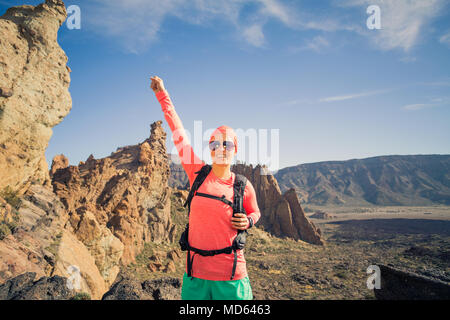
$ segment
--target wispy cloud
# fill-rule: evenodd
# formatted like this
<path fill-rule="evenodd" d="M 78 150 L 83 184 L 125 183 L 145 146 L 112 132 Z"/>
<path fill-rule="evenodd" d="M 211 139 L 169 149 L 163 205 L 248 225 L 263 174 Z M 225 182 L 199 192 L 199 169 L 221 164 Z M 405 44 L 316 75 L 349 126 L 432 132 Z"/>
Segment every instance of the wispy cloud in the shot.
<path fill-rule="evenodd" d="M 277 0 L 229 0 L 225 1 L 209 0 L 92 0 L 83 4 L 84 20 L 91 30 L 103 36 L 109 36 L 118 39 L 127 51 L 136 53 L 146 50 L 153 42 L 158 41 L 162 25 L 166 18 L 175 17 L 188 23 L 209 27 L 213 27 L 219 19 L 230 25 L 230 31 L 235 33 L 236 37 L 255 47 L 264 47 L 267 42 L 264 32 L 264 26 L 271 21 L 277 21 L 289 29 L 297 31 L 312 30 L 331 32 L 342 30 L 353 31 L 357 28 L 335 17 L 326 16 L 311 12 L 306 8 L 299 6 L 300 2 Z M 325 45 L 323 38 L 317 37 L 309 45 L 311 50 L 318 50 Z"/>
<path fill-rule="evenodd" d="M 244 28 L 243 33 L 244 38 L 252 45 L 256 47 L 261 47 L 263 46 L 265 42 L 265 38 L 262 29 L 262 25 L 257 24 Z"/>
<path fill-rule="evenodd" d="M 390 93 L 400 90 L 416 90 L 410 88 L 419 87 L 427 87 L 434 86 L 432 87 L 450 86 L 450 80 L 443 79 L 438 81 L 424 82 L 418 82 L 400 85 L 392 88 L 360 92 L 349 94 L 336 95 L 322 98 L 301 98 L 288 101 L 282 104 L 282 106 L 307 105 L 337 102 L 349 100 Z M 410 104 L 401 107 L 406 110 L 418 110 L 430 107 L 445 105 L 450 105 L 450 97 L 441 97 L 428 98 L 429 102 Z"/>
<path fill-rule="evenodd" d="M 408 110 L 419 110 L 436 106 L 436 104 L 411 104 L 403 106 L 403 109 Z"/>
<path fill-rule="evenodd" d="M 317 36 L 313 38 L 308 40 L 307 40 L 305 44 L 301 46 L 288 48 L 290 49 L 287 50 L 291 53 L 297 53 L 301 51 L 307 50 L 311 50 L 316 52 L 319 53 L 324 52 L 322 51 L 330 46 L 329 42 L 325 37 L 321 36 Z"/>
<path fill-rule="evenodd" d="M 382 89 L 384 90 L 368 91 L 362 92 L 360 93 L 348 94 L 333 96 L 322 98 L 310 99 L 312 98 L 303 98 L 291 100 L 284 103 L 280 106 L 286 106 L 286 107 L 290 106 L 301 105 L 313 105 L 317 104 L 326 103 L 336 102 L 355 99 L 365 97 L 372 96 L 389 92 L 390 92 L 396 89 Z"/>
<path fill-rule="evenodd" d="M 335 96 L 323 98 L 319 99 L 318 102 L 334 102 L 348 100 L 364 97 L 376 95 L 386 93 L 392 90 L 393 89 L 384 89 L 386 90 L 369 91 L 358 93 L 342 95 Z"/>
<path fill-rule="evenodd" d="M 439 40 L 440 43 L 445 44 L 450 46 L 450 31 L 440 37 Z"/>
<path fill-rule="evenodd" d="M 446 105 L 450 104 L 450 99 L 447 97 L 435 97 L 437 98 L 433 98 L 429 99 L 429 102 L 424 103 L 410 104 L 403 106 L 402 109 L 409 111 L 413 111 L 431 108 L 434 107 Z"/>
<path fill-rule="evenodd" d="M 278 19 L 286 25 L 291 26 L 295 24 L 295 19 L 291 12 L 292 8 L 287 7 L 277 0 L 257 0 L 263 5 L 260 9 L 260 14 L 270 17 L 273 17 Z"/>
<path fill-rule="evenodd" d="M 341 0 L 338 5 L 346 7 L 366 7 L 370 5 L 379 5 L 381 12 L 381 30 L 363 30 L 363 34 L 373 41 L 376 46 L 383 50 L 402 49 L 406 53 L 424 38 L 427 30 L 425 27 L 439 15 L 447 4 L 446 0 L 394 0 L 390 1 L 376 0 Z"/>
<path fill-rule="evenodd" d="M 298 20 L 294 16 L 293 9 L 283 4 L 278 0 L 241 0 L 227 1 L 205 0 L 93 0 L 85 4 L 86 21 L 93 31 L 101 32 L 101 34 L 117 38 L 127 51 L 137 53 L 147 49 L 150 44 L 158 40 L 162 24 L 166 18 L 172 16 L 191 24 L 213 27 L 216 20 L 223 20 L 230 24 L 232 30 L 236 33 L 237 37 L 256 47 L 262 47 L 265 42 L 263 30 L 264 25 L 272 19 L 277 20 L 289 27 L 295 27 Z M 257 8 L 243 21 L 239 16 L 247 3 L 257 4 Z"/>
<path fill-rule="evenodd" d="M 446 0 L 330 0 L 329 10 L 325 12 L 308 8 L 303 2 L 278 0 L 229 0 L 225 1 L 207 0 L 93 0 L 83 3 L 84 20 L 87 26 L 99 34 L 114 37 L 130 52 L 137 53 L 146 49 L 154 42 L 158 41 L 163 23 L 169 17 L 175 17 L 185 22 L 206 27 L 214 27 L 218 20 L 224 21 L 230 25 L 230 30 L 238 38 L 254 47 L 264 47 L 268 43 L 264 30 L 265 25 L 271 21 L 277 21 L 287 28 L 299 32 L 310 30 L 332 33 L 340 31 L 348 31 L 366 36 L 380 49 L 387 50 L 399 48 L 407 52 L 424 37 L 427 25 L 438 16 L 441 10 L 446 4 Z M 372 4 L 380 5 L 382 30 L 368 30 L 365 26 L 365 22 L 355 18 L 355 12 L 348 8 L 363 9 Z M 300 47 L 298 51 L 308 49 L 320 52 L 328 46 L 329 36 L 318 36 L 309 41 L 304 47 Z M 441 37 L 441 42 L 448 43 L 448 34 Z"/>

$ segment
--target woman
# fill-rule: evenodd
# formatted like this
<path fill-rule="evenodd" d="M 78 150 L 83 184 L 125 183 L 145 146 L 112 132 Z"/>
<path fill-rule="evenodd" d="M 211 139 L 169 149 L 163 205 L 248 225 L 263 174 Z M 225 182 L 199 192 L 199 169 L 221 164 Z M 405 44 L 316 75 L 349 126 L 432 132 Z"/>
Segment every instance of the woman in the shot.
<path fill-rule="evenodd" d="M 260 214 L 254 188 L 248 180 L 244 188 L 243 206 L 245 213 L 233 213 L 233 209 L 224 203 L 210 198 L 198 196 L 193 197 L 190 205 L 188 245 L 205 250 L 218 250 L 232 245 L 238 230 L 246 230 L 259 220 Z M 181 296 L 182 300 L 208 300 L 212 299 L 227 300 L 249 300 L 253 299 L 252 291 L 247 273 L 245 257 L 242 250 L 237 250 L 237 259 L 232 272 L 231 268 L 235 259 L 233 253 L 223 253 L 210 256 L 202 256 L 188 251 L 187 261 L 192 261 L 191 277 L 188 276 L 188 267 L 184 275 Z M 209 143 L 212 161 L 212 169 L 204 181 L 200 186 L 197 192 L 211 195 L 225 196 L 228 201 L 233 201 L 233 186 L 236 176 L 230 169 L 232 161 L 237 152 L 237 138 L 232 128 L 224 125 L 215 130 L 211 136 Z M 173 134 L 173 139 L 183 167 L 189 179 L 191 188 L 199 170 L 206 164 L 196 156 L 189 142 L 181 121 L 177 114 L 162 80 L 155 75 L 151 80 L 151 87 L 160 103 L 166 120 Z M 230 272 L 232 276 L 230 281 Z"/>

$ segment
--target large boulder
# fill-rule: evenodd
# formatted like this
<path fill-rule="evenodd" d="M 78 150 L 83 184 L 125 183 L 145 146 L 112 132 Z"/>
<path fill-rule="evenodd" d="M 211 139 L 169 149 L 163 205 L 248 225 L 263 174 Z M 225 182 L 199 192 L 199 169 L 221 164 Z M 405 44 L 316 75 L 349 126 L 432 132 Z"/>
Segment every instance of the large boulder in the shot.
<path fill-rule="evenodd" d="M 49 188 L 33 183 L 21 199 L 21 205 L 17 212 L 21 220 L 17 222 L 17 226 L 12 233 L 0 241 L 0 283 L 8 279 L 29 271 L 35 272 L 40 277 L 51 274 L 56 257 L 56 251 L 62 231 L 68 220 L 68 216 L 65 211 L 63 206 L 56 195 Z"/>
<path fill-rule="evenodd" d="M 74 273 L 76 269 L 79 270 L 80 279 L 80 291 L 89 293 L 93 299 L 100 299 L 102 296 L 108 289 L 110 283 L 108 283 L 109 278 L 104 278 L 96 264 L 96 261 L 89 251 L 71 232 L 64 230 L 57 248 L 56 253 L 57 258 L 55 262 L 51 276 L 57 275 L 69 278 Z M 118 269 L 113 278 L 113 281 L 118 272 Z"/>
<path fill-rule="evenodd" d="M 421 275 L 413 272 L 403 270 L 387 265 L 379 264 L 381 284 L 380 289 L 374 289 L 376 298 L 380 300 L 450 300 L 450 283 L 426 276 Z"/>
<path fill-rule="evenodd" d="M 69 112 L 72 106 L 71 96 L 68 90 L 70 82 L 70 72 L 67 66 L 68 58 L 57 42 L 57 34 L 60 27 L 65 20 L 67 15 L 64 3 L 60 0 L 48 0 L 36 7 L 27 5 L 9 8 L 4 15 L 0 17 L 0 171 L 0 191 L 8 186 L 23 195 L 33 181 L 41 184 L 50 185 L 48 167 L 45 157 L 45 151 L 52 134 L 52 128 L 61 122 Z"/>
<path fill-rule="evenodd" d="M 102 299 L 105 300 L 181 300 L 181 281 L 176 278 L 164 278 L 151 280 L 147 280 L 143 282 L 139 282 L 138 280 L 127 277 L 119 276 L 116 282 L 112 286 L 108 292 L 106 292 Z"/>
<path fill-rule="evenodd" d="M 32 272 L 27 272 L 11 279 L 10 279 L 0 286 L 0 300 L 66 300 L 71 298 L 74 294 L 67 286 L 67 278 L 58 276 L 50 277 L 42 277 L 35 282 L 36 273 Z"/>

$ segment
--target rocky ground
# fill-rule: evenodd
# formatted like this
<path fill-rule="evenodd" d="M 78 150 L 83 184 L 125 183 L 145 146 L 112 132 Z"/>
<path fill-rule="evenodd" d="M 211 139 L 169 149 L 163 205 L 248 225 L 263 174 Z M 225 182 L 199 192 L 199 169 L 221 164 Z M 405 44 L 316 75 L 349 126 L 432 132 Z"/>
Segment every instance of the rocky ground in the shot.
<path fill-rule="evenodd" d="M 450 207 L 409 207 L 329 208 L 320 207 L 324 211 L 337 217 L 330 219 L 317 219 L 313 220 L 321 229 L 326 242 L 325 246 L 313 245 L 300 240 L 282 239 L 274 237 L 259 228 L 251 230 L 245 255 L 255 299 L 376 299 L 373 290 L 367 289 L 366 282 L 368 276 L 366 272 L 369 265 L 381 263 L 435 278 L 450 283 Z M 181 279 L 184 271 L 185 253 L 178 250 L 178 243 L 154 244 L 147 244 L 135 263 L 123 269 L 122 272 L 141 281 L 169 276 Z M 172 219 L 178 227 L 178 236 L 186 220 L 186 213 L 181 206 L 181 200 L 175 193 L 172 197 Z M 315 207 L 307 215 L 314 214 Z"/>

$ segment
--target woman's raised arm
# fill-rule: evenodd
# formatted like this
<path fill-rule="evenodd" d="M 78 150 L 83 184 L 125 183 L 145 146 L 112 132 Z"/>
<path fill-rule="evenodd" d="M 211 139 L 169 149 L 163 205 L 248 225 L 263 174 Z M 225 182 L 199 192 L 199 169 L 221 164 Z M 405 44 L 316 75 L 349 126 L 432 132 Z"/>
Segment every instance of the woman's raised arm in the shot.
<path fill-rule="evenodd" d="M 172 132 L 173 140 L 183 167 L 188 176 L 191 187 L 195 177 L 195 172 L 199 170 L 205 163 L 199 158 L 195 154 L 187 136 L 181 120 L 176 112 L 173 104 L 168 93 L 165 88 L 162 79 L 156 76 L 150 78 L 152 82 L 150 87 L 154 92 L 156 97 L 160 104 L 166 120 Z"/>

